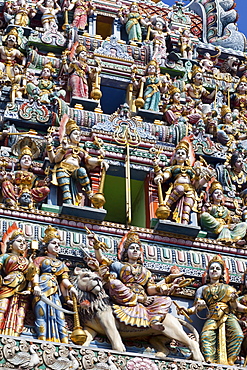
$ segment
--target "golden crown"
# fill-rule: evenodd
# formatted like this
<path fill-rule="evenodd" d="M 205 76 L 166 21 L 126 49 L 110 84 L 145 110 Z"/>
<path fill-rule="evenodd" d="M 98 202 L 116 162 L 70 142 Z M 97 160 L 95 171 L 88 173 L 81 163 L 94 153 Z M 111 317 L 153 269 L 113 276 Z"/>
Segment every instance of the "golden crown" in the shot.
<path fill-rule="evenodd" d="M 222 185 L 217 181 L 213 181 L 209 190 L 209 194 L 211 195 L 215 190 L 219 189 L 223 191 Z"/>
<path fill-rule="evenodd" d="M 20 159 L 21 158 L 25 155 L 29 155 L 32 159 L 33 155 L 33 154 L 30 148 L 28 147 L 30 146 L 25 145 L 21 150 L 18 158 Z"/>
<path fill-rule="evenodd" d="M 9 37 L 7 36 L 12 35 L 16 36 L 17 39 L 19 35 L 18 34 L 17 28 L 15 27 L 13 28 L 8 32 L 6 36 Z"/>
<path fill-rule="evenodd" d="M 178 149 L 184 149 L 188 155 L 190 146 L 189 143 L 187 141 L 183 141 L 183 140 L 179 142 L 175 149 L 176 152 Z"/>
<path fill-rule="evenodd" d="M 223 268 L 224 270 L 225 266 L 225 263 L 222 258 L 221 255 L 217 255 L 211 259 L 208 264 L 208 268 L 210 267 L 212 263 L 219 263 Z"/>
<path fill-rule="evenodd" d="M 194 65 L 192 71 L 192 77 L 193 77 L 198 73 L 202 73 L 203 71 L 201 67 Z"/>
<path fill-rule="evenodd" d="M 139 238 L 139 235 L 137 233 L 133 232 L 129 232 L 127 235 L 127 238 L 124 243 L 124 249 L 128 249 L 129 245 L 133 244 L 131 243 L 136 243 L 140 245 L 141 247 L 141 242 Z"/>
<path fill-rule="evenodd" d="M 246 82 L 247 84 L 247 77 L 245 76 L 243 76 L 241 77 L 239 82 Z"/>
<path fill-rule="evenodd" d="M 70 119 L 69 119 L 66 125 L 66 134 L 69 136 L 70 135 L 72 131 L 77 130 L 81 131 L 80 130 L 80 128 L 79 127 L 74 120 Z"/>
<path fill-rule="evenodd" d="M 224 117 L 227 113 L 231 113 L 231 110 L 229 106 L 225 105 L 223 105 L 221 109 L 221 116 Z"/>
<path fill-rule="evenodd" d="M 83 45 L 78 45 L 76 49 L 76 54 L 78 54 L 82 51 L 87 51 L 86 47 Z"/>
<path fill-rule="evenodd" d="M 20 229 L 18 229 L 14 231 L 11 235 L 9 239 L 9 241 L 11 241 L 17 237 L 19 235 L 23 235 L 24 237 L 23 231 Z"/>
<path fill-rule="evenodd" d="M 46 68 L 48 68 L 51 72 L 52 73 L 56 72 L 55 71 L 55 68 L 53 68 L 52 62 L 50 62 L 46 63 L 43 67 L 42 70 Z"/>
<path fill-rule="evenodd" d="M 60 240 L 61 239 L 58 233 L 56 228 L 55 228 L 50 225 L 49 225 L 45 231 L 45 235 L 42 241 L 44 242 L 42 243 L 47 243 L 52 239 L 56 238 Z"/>
<path fill-rule="evenodd" d="M 181 92 L 179 88 L 175 86 L 172 85 L 169 91 L 170 95 L 174 95 L 176 93 L 180 93 Z"/>

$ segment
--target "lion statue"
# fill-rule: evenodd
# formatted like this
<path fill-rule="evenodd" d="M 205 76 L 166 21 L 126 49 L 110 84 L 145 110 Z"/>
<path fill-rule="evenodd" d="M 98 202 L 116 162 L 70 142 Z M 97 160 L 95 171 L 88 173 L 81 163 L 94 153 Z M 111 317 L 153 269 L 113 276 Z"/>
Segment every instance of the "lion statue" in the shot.
<path fill-rule="evenodd" d="M 104 290 L 102 280 L 96 273 L 86 269 L 82 269 L 77 267 L 74 271 L 74 277 L 71 279 L 78 292 L 79 312 L 81 323 L 87 335 L 87 339 L 83 346 L 89 346 L 91 342 L 97 334 L 106 335 L 112 345 L 112 349 L 122 352 L 126 350 L 121 338 L 137 338 L 146 339 L 157 352 L 156 356 L 164 358 L 170 353 L 165 344 L 173 339 L 182 343 L 190 349 L 193 359 L 197 361 L 205 361 L 200 350 L 198 341 L 199 335 L 193 326 L 182 320 L 176 318 L 168 312 L 163 322 L 165 328 L 162 332 L 151 328 L 139 328 L 135 326 L 127 325 L 115 319 L 111 306 L 109 297 Z M 192 330 L 197 340 L 191 339 L 182 328 L 180 321 Z"/>

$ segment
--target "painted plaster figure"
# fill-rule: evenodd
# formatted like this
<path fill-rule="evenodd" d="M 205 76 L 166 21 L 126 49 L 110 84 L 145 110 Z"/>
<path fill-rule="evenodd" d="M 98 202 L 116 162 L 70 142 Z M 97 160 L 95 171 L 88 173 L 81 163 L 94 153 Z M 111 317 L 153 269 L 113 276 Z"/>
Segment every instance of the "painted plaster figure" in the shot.
<path fill-rule="evenodd" d="M 193 44 L 191 38 L 192 36 L 189 30 L 186 29 L 182 31 L 179 41 L 179 45 L 182 58 L 188 59 L 192 59 L 193 49 Z"/>
<path fill-rule="evenodd" d="M 24 27 L 28 27 L 30 23 L 30 19 L 34 17 L 35 16 L 37 12 L 34 4 L 29 4 L 31 3 L 24 0 L 17 0 L 15 1 L 7 1 L 6 4 L 6 13 L 4 13 L 5 19 L 8 22 L 18 26 Z"/>
<path fill-rule="evenodd" d="M 163 59 L 164 61 L 167 57 L 167 54 L 166 39 L 169 34 L 170 30 L 167 22 L 163 20 L 163 18 L 156 16 L 154 16 L 152 20 L 151 18 L 152 24 L 151 34 L 153 35 L 153 42 L 154 46 L 153 55 L 152 59 L 153 59 L 157 60 L 159 64 L 161 64 Z"/>
<path fill-rule="evenodd" d="M 166 210 L 166 218 L 168 218 L 172 211 L 172 219 L 177 222 L 184 224 L 190 224 L 190 215 L 192 210 L 197 211 L 197 207 L 196 206 L 197 202 L 196 187 L 200 187 L 207 183 L 211 176 L 209 172 L 201 173 L 200 168 L 196 169 L 192 162 L 193 160 L 189 141 L 182 140 L 175 149 L 171 162 L 171 166 L 167 168 L 162 172 L 159 167 L 155 168 L 156 176 L 154 179 L 155 183 L 169 182 L 170 186 L 167 192 L 164 206 Z"/>
<path fill-rule="evenodd" d="M 59 310 L 62 306 L 59 295 L 59 287 L 65 299 L 68 303 L 72 303 L 71 298 L 73 294 L 77 296 L 77 291 L 70 282 L 68 274 L 69 270 L 65 263 L 59 260 L 57 257 L 60 251 L 60 237 L 56 229 L 49 225 L 45 231 L 45 235 L 43 239 L 44 249 L 43 248 L 44 255 L 36 258 L 33 263 L 37 268 L 38 272 L 33 279 L 33 291 L 34 297 L 33 304 L 35 316 L 35 328 L 39 339 L 55 342 L 68 343 L 68 333 L 66 327 L 64 313 Z M 41 297 L 43 295 L 53 302 L 58 308 L 54 308 L 43 301 Z"/>
<path fill-rule="evenodd" d="M 245 122 L 247 122 L 247 116 L 246 112 L 247 106 L 247 80 L 246 76 L 242 76 L 240 80 L 236 88 L 236 89 L 235 93 L 231 96 L 231 108 L 234 109 L 238 109 L 240 113 L 240 117 L 244 119 Z"/>
<path fill-rule="evenodd" d="M 241 222 L 234 224 L 231 217 L 230 212 L 224 205 L 223 202 L 224 199 L 222 185 L 216 181 L 211 184 L 209 191 L 210 199 L 211 203 L 209 207 L 205 207 L 200 217 L 200 221 L 202 228 L 207 230 L 217 235 L 218 235 L 217 239 L 225 243 L 241 245 L 245 244 L 244 238 L 245 238 L 247 227 L 247 222 Z"/>
<path fill-rule="evenodd" d="M 91 1 L 79 0 L 72 0 L 70 1 L 68 0 L 67 5 L 67 6 L 62 10 L 69 11 L 75 8 L 74 13 L 73 19 L 72 26 L 77 28 L 80 30 L 85 30 L 85 29 L 87 25 L 87 20 L 88 16 L 93 15 L 93 10 L 94 12 L 95 7 Z"/>
<path fill-rule="evenodd" d="M 24 206 L 27 208 L 33 208 L 34 204 L 42 202 L 47 196 L 50 190 L 46 181 L 47 180 L 37 180 L 36 175 L 32 171 L 32 162 L 33 154 L 31 150 L 28 146 L 24 146 L 20 152 L 19 161 L 18 165 L 20 168 L 13 173 L 6 172 L 1 174 L 2 178 L 2 193 L 4 201 L 6 206 L 11 208 L 16 207 L 20 205 L 21 207 L 20 200 L 23 201 L 24 194 L 29 194 L 29 203 Z"/>
<path fill-rule="evenodd" d="M 0 331 L 1 335 L 19 336 L 23 331 L 25 315 L 29 304 L 29 297 L 31 293 L 31 287 L 28 281 L 32 280 L 31 265 L 29 261 L 26 257 L 27 247 L 27 243 L 23 234 L 23 231 L 13 224 L 3 236 L 1 250 L 3 254 L 0 255 L 0 267 L 2 275 L 2 281 L 0 289 Z"/>
<path fill-rule="evenodd" d="M 57 20 L 57 15 L 61 10 L 61 9 L 56 0 L 55 1 L 51 0 L 39 0 L 37 4 L 38 9 L 42 12 L 42 14 L 41 21 L 45 32 L 48 31 L 53 31 L 53 32 L 58 29 Z"/>
<path fill-rule="evenodd" d="M 90 157 L 86 151 L 80 146 L 81 132 L 75 121 L 70 118 L 65 124 L 65 131 L 61 137 L 61 145 L 55 150 L 51 144 L 52 138 L 48 136 L 48 141 L 47 150 L 49 159 L 51 163 L 55 163 L 52 182 L 54 185 L 58 185 L 61 189 L 63 198 L 63 203 L 69 204 L 80 205 L 81 199 L 77 187 L 77 182 L 84 189 L 89 199 L 92 199 L 93 195 L 88 174 L 86 168 L 94 168 L 104 164 L 101 159 Z"/>
<path fill-rule="evenodd" d="M 26 62 L 26 58 L 25 57 L 18 49 L 19 36 L 16 28 L 12 28 L 4 38 L 3 44 L 0 48 L 0 70 L 2 73 L 6 73 L 9 78 L 13 77 L 13 75 L 12 68 L 14 64 L 18 62 L 20 63 L 21 61 L 22 66 L 24 66 Z"/>
<path fill-rule="evenodd" d="M 135 1 L 130 6 L 128 10 L 124 11 L 125 10 L 120 10 L 119 17 L 122 24 L 125 24 L 127 35 L 128 33 L 128 40 L 131 41 L 138 42 L 142 42 L 142 34 L 141 25 L 148 27 L 151 23 L 149 22 L 145 22 L 143 18 L 140 14 L 139 12 L 138 5 Z"/>
<path fill-rule="evenodd" d="M 170 124 L 176 124 L 181 121 L 184 122 L 186 121 L 186 116 L 190 113 L 191 109 L 188 104 L 186 105 L 181 103 L 181 93 L 178 87 L 172 86 L 169 91 L 169 103 L 164 105 L 163 108 L 165 110 L 164 115 L 166 121 Z"/>
<path fill-rule="evenodd" d="M 192 99 L 196 101 L 200 101 L 204 102 L 204 100 L 212 100 L 215 96 L 215 90 L 214 90 L 210 93 L 207 91 L 205 87 L 203 87 L 203 77 L 202 70 L 199 66 L 194 66 L 192 72 L 192 81 L 191 83 L 186 85 L 185 88 L 186 93 L 188 100 Z"/>
<path fill-rule="evenodd" d="M 241 348 L 241 344 L 243 339 L 243 333 L 236 317 L 233 312 L 237 311 L 246 312 L 247 310 L 245 306 L 238 302 L 235 288 L 229 285 L 229 277 L 227 269 L 222 258 L 218 255 L 211 259 L 203 279 L 204 285 L 197 290 L 194 306 L 188 310 L 189 315 L 206 308 L 208 309 L 208 317 L 203 327 L 201 334 L 201 345 L 203 354 L 207 363 L 216 363 L 228 365 L 234 365 Z"/>

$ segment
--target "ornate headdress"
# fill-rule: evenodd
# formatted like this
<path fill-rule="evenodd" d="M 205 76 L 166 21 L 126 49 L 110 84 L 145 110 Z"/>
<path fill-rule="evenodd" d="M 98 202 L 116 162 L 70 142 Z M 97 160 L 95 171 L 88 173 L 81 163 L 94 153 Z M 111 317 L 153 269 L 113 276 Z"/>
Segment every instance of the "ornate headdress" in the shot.
<path fill-rule="evenodd" d="M 194 65 L 192 71 L 192 78 L 198 73 L 203 73 L 203 71 L 201 67 Z"/>
<path fill-rule="evenodd" d="M 239 83 L 242 82 L 246 82 L 247 84 L 247 77 L 246 76 L 242 76 L 239 81 Z"/>
<path fill-rule="evenodd" d="M 170 95 L 174 95 L 176 93 L 181 93 L 180 89 L 177 87 L 172 85 L 170 89 L 169 90 Z"/>
<path fill-rule="evenodd" d="M 24 155 L 28 155 L 32 158 L 33 158 L 33 154 L 30 148 L 26 145 L 25 146 L 21 148 L 20 153 L 18 157 L 19 159 L 23 157 Z"/>
<path fill-rule="evenodd" d="M 16 223 L 13 223 L 7 230 L 3 235 L 1 245 L 1 252 L 4 254 L 6 252 L 7 248 L 7 243 L 12 241 L 13 240 L 19 235 L 24 235 L 23 231 L 19 228 L 18 228 Z"/>
<path fill-rule="evenodd" d="M 42 242 L 46 244 L 47 243 L 52 239 L 56 238 L 60 240 L 61 239 L 59 234 L 58 233 L 57 229 L 53 227 L 50 224 L 45 231 L 45 235 L 42 241 Z"/>
<path fill-rule="evenodd" d="M 190 166 L 194 164 L 195 158 L 195 156 L 190 139 L 189 137 L 184 137 L 177 145 L 174 151 L 170 161 L 171 165 L 177 164 L 176 163 L 176 161 L 174 157 L 176 152 L 178 149 L 182 149 L 186 151 L 188 158 L 187 160 L 186 158 L 186 165 Z"/>
<path fill-rule="evenodd" d="M 225 263 L 220 254 L 218 254 L 211 259 L 208 264 L 207 269 L 202 276 L 202 281 L 204 285 L 207 281 L 208 273 L 208 271 L 210 267 L 213 263 L 218 263 L 221 265 L 223 273 L 223 277 L 226 283 L 229 283 L 230 278 L 229 273 L 229 272 L 228 268 L 227 268 Z"/>
<path fill-rule="evenodd" d="M 143 259 L 143 251 L 139 237 L 139 235 L 135 232 L 130 231 L 123 237 L 119 245 L 118 250 L 118 257 L 121 262 L 123 254 L 127 249 L 128 251 L 129 246 L 134 243 L 139 244 L 140 248 L 141 246 L 142 257 Z"/>
<path fill-rule="evenodd" d="M 53 68 L 52 62 L 49 62 L 47 63 L 43 66 L 42 71 L 46 68 L 48 68 L 49 69 L 51 73 L 55 73 L 55 68 Z"/>
<path fill-rule="evenodd" d="M 7 40 L 8 36 L 13 35 L 16 37 L 17 42 L 18 46 L 21 42 L 21 40 L 19 36 L 18 31 L 16 27 L 12 28 L 4 37 L 3 35 L 3 41 L 5 42 Z"/>
<path fill-rule="evenodd" d="M 226 105 L 223 105 L 221 109 L 221 117 L 223 117 L 228 113 L 232 113 L 230 107 Z"/>
<path fill-rule="evenodd" d="M 184 149 L 188 155 L 189 151 L 189 147 L 190 149 L 189 144 L 187 141 L 183 141 L 183 140 L 179 142 L 175 149 L 176 152 L 178 149 Z"/>
<path fill-rule="evenodd" d="M 68 135 L 70 135 L 72 131 L 77 130 L 81 131 L 80 130 L 80 128 L 79 127 L 73 119 L 69 119 L 67 123 L 66 124 L 66 135 L 70 136 Z"/>
<path fill-rule="evenodd" d="M 221 183 L 217 181 L 213 181 L 209 190 L 209 194 L 212 195 L 212 194 L 215 190 L 219 189 L 223 191 L 223 189 Z"/>
<path fill-rule="evenodd" d="M 76 54 L 78 54 L 83 51 L 87 51 L 86 47 L 83 45 L 79 44 L 76 48 Z"/>

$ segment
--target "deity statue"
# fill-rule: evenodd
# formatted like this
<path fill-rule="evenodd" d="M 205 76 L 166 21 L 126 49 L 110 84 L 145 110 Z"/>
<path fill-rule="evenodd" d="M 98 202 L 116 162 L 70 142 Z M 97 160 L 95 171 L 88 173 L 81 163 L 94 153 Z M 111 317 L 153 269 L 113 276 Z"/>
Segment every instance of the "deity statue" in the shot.
<path fill-rule="evenodd" d="M 12 66 L 17 62 L 21 62 L 23 67 L 24 66 L 26 62 L 26 58 L 25 57 L 18 49 L 19 40 L 18 33 L 16 28 L 12 28 L 8 33 L 7 35 L 3 37 L 3 44 L 0 48 L 0 70 L 2 73 L 6 73 L 9 78 L 13 77 Z"/>
<path fill-rule="evenodd" d="M 128 33 L 128 40 L 131 41 L 138 42 L 142 42 L 142 34 L 141 25 L 147 27 L 152 24 L 150 22 L 146 22 L 140 14 L 139 11 L 138 4 L 134 1 L 130 6 L 128 10 L 127 9 L 125 10 L 121 9 L 119 13 L 120 23 L 125 24 L 127 35 Z"/>
<path fill-rule="evenodd" d="M 38 79 L 32 79 L 34 80 L 28 82 L 27 85 L 26 89 L 30 99 L 33 99 L 38 96 L 38 99 L 41 103 L 46 104 L 50 104 L 50 99 L 55 91 L 57 96 L 62 96 L 62 98 L 65 94 L 65 91 L 60 89 L 60 87 L 56 87 L 54 82 L 53 81 L 52 75 L 55 71 L 56 70 L 52 67 L 52 63 L 48 61 L 43 67 L 40 75 Z"/>
<path fill-rule="evenodd" d="M 240 326 L 234 312 L 236 311 L 247 312 L 247 308 L 237 300 L 236 289 L 229 285 L 229 274 L 224 262 L 219 254 L 211 259 L 208 265 L 207 270 L 203 277 L 203 286 L 197 289 L 194 306 L 186 311 L 189 314 L 193 314 L 205 308 L 209 311 L 201 333 L 201 349 L 207 363 L 216 363 L 228 365 L 234 365 L 241 348 L 241 344 L 244 337 Z"/>
<path fill-rule="evenodd" d="M 246 313 L 245 311 L 241 312 L 237 312 L 237 316 L 244 335 L 244 339 L 242 343 L 242 347 L 241 349 L 245 358 L 244 366 L 246 366 L 247 348 L 247 329 L 246 331 L 247 325 L 247 271 L 246 269 L 244 273 L 242 276 L 241 283 L 240 292 L 238 292 L 239 296 L 237 300 L 240 304 L 245 306 L 246 308 Z"/>
<path fill-rule="evenodd" d="M 188 103 L 186 106 L 185 104 L 181 104 L 181 94 L 180 89 L 172 85 L 170 89 L 169 90 L 169 96 L 170 98 L 168 104 L 165 103 L 163 106 L 165 120 L 171 125 L 172 124 L 176 124 L 179 122 L 184 122 L 186 121 L 186 117 L 190 112 L 191 110 Z"/>
<path fill-rule="evenodd" d="M 170 30 L 167 22 L 165 22 L 162 18 L 158 16 L 154 16 L 151 20 L 153 26 L 150 31 L 153 36 L 153 42 L 154 46 L 152 59 L 157 60 L 159 64 L 161 64 L 163 59 L 164 61 L 167 57 L 167 54 L 166 39 L 170 32 Z"/>
<path fill-rule="evenodd" d="M 38 8 L 42 13 L 41 21 L 45 32 L 50 31 L 55 32 L 53 31 L 57 31 L 58 27 L 57 22 L 57 13 L 61 11 L 61 7 L 58 5 L 57 0 L 39 0 L 36 5 Z M 45 1 L 45 6 L 44 4 Z"/>
<path fill-rule="evenodd" d="M 243 191 L 246 185 L 247 179 L 247 169 L 243 159 L 245 159 L 243 155 L 240 151 L 235 151 L 231 156 L 228 165 L 226 164 L 217 166 L 218 179 L 227 195 L 233 198 L 239 197 L 241 192 Z"/>
<path fill-rule="evenodd" d="M 87 25 L 87 20 L 88 16 L 93 15 L 95 8 L 95 7 L 91 1 L 81 0 L 68 0 L 66 4 L 63 9 L 63 11 L 69 11 L 75 8 L 74 13 L 73 19 L 72 26 L 77 28 L 80 30 L 85 30 L 85 29 Z"/>
<path fill-rule="evenodd" d="M 145 76 L 141 78 L 140 83 L 140 89 L 139 96 L 136 100 L 136 106 L 143 106 L 143 109 L 152 111 L 157 112 L 159 111 L 159 105 L 161 98 L 161 93 L 165 92 L 168 84 L 166 76 L 160 76 L 160 69 L 157 61 L 153 60 L 147 64 L 145 72 Z M 142 92 L 144 90 L 143 94 L 144 102 L 142 99 Z M 139 101 L 142 101 L 140 105 Z"/>
<path fill-rule="evenodd" d="M 173 278 L 169 278 L 169 284 L 164 278 L 160 283 L 155 283 L 150 271 L 143 266 L 143 249 L 138 234 L 134 232 L 128 232 L 122 240 L 118 249 L 118 261 L 114 262 L 107 259 L 103 254 L 104 247 L 103 243 L 94 239 L 95 256 L 101 267 L 101 273 L 106 282 L 105 286 L 113 302 L 113 309 L 115 317 L 127 325 L 144 328 L 150 328 L 158 330 L 162 332 L 164 329 L 163 321 L 172 303 L 171 297 L 167 297 L 178 288 L 181 279 L 181 274 L 173 276 Z"/>
<path fill-rule="evenodd" d="M 221 109 L 221 122 L 222 123 L 218 124 L 217 131 L 217 138 L 220 143 L 229 147 L 235 142 L 235 137 L 238 133 L 234 130 L 233 126 L 232 115 L 231 109 L 228 106 L 224 105 Z"/>
<path fill-rule="evenodd" d="M 7 1 L 6 4 L 6 11 L 4 14 L 5 20 L 9 23 L 11 23 L 18 26 L 24 27 L 28 27 L 30 23 L 30 19 L 34 17 L 35 16 L 37 12 L 35 8 L 35 5 L 28 2 L 24 0 L 18 0 L 14 1 Z"/>
<path fill-rule="evenodd" d="M 203 86 L 203 77 L 202 70 L 199 66 L 194 66 L 192 70 L 192 81 L 191 83 L 186 85 L 185 88 L 186 93 L 189 100 L 194 99 L 192 100 L 198 101 L 207 102 L 209 100 L 212 100 L 215 96 L 215 90 L 213 90 L 210 94 Z M 204 101 L 204 100 L 208 100 L 206 101 Z"/>
<path fill-rule="evenodd" d="M 53 171 L 52 183 L 60 187 L 62 192 L 63 199 L 63 203 L 69 204 L 80 205 L 81 197 L 78 191 L 77 184 L 78 182 L 86 193 L 89 199 L 93 202 L 94 200 L 89 177 L 86 168 L 90 168 L 92 169 L 98 166 L 105 166 L 108 168 L 106 163 L 101 159 L 90 157 L 87 152 L 80 146 L 81 132 L 75 121 L 70 118 L 65 124 L 64 120 L 64 128 L 61 128 L 61 131 L 65 130 L 64 134 L 61 137 L 60 146 L 55 150 L 51 144 L 52 140 L 52 137 L 48 136 L 48 140 L 47 151 L 50 162 L 55 164 Z"/>
<path fill-rule="evenodd" d="M 163 172 L 155 162 L 155 176 L 154 181 L 156 184 L 169 182 L 169 188 L 166 194 L 166 198 L 163 205 L 164 209 L 164 219 L 167 219 L 172 212 L 172 220 L 184 224 L 189 224 L 191 212 L 193 211 L 197 212 L 197 195 L 196 190 L 208 182 L 211 177 L 211 172 L 207 169 L 203 172 L 200 168 L 194 165 L 194 154 L 191 145 L 188 141 L 182 140 L 177 146 L 174 151 L 171 160 L 171 167 L 165 167 Z"/>
<path fill-rule="evenodd" d="M 4 201 L 6 207 L 15 208 L 19 206 L 23 205 L 23 200 L 25 203 L 25 209 L 33 208 L 33 204 L 37 204 L 37 205 L 45 199 L 49 193 L 50 189 L 49 189 L 47 180 L 38 180 L 36 175 L 33 172 L 33 168 L 32 163 L 33 153 L 31 149 L 26 145 L 21 148 L 19 158 L 18 167 L 16 171 L 12 172 L 1 172 L 2 189 L 2 193 Z M 24 201 L 25 195 L 23 194 L 29 194 L 28 198 L 30 201 L 27 205 L 27 200 Z"/>
<path fill-rule="evenodd" d="M 182 58 L 188 59 L 192 59 L 193 51 L 193 43 L 191 39 L 192 36 L 189 30 L 188 29 L 184 29 L 186 30 L 183 30 L 179 39 L 179 45 Z"/>
<path fill-rule="evenodd" d="M 17 64 L 15 64 L 12 68 L 13 75 L 11 79 L 11 88 L 10 99 L 13 106 L 16 98 L 22 98 L 26 91 L 26 83 L 27 83 L 25 74 L 23 72 L 23 67 Z"/>
<path fill-rule="evenodd" d="M 50 225 L 49 225 L 45 231 L 45 235 L 42 241 L 44 246 L 40 256 L 34 259 L 34 265 L 36 266 L 37 272 L 33 278 L 33 296 L 34 294 L 33 304 L 35 316 L 35 327 L 39 340 L 43 340 L 55 342 L 68 343 L 68 333 L 66 327 L 65 319 L 60 299 L 60 290 L 66 302 L 71 304 L 72 303 L 71 299 L 73 295 L 77 296 L 77 291 L 71 283 L 68 274 L 69 270 L 65 263 L 59 260 L 57 257 L 60 251 L 60 237 L 56 229 Z M 43 295 L 58 307 L 55 308 L 42 299 Z"/>
<path fill-rule="evenodd" d="M 247 116 L 246 112 L 247 106 L 247 78 L 246 76 L 242 76 L 236 88 L 235 93 L 231 95 L 231 108 L 234 109 L 238 109 L 240 113 L 240 117 L 244 119 L 245 122 L 247 122 Z"/>
<path fill-rule="evenodd" d="M 68 65 L 67 60 L 67 56 L 64 54 L 62 58 L 63 65 L 65 70 L 69 75 L 69 86 L 71 90 L 72 97 L 83 98 L 89 98 L 89 84 L 88 80 L 91 79 L 98 78 L 98 74 L 100 73 L 100 66 L 96 67 L 93 71 L 88 65 L 87 60 L 88 57 L 86 48 L 82 45 L 78 45 L 75 50 L 75 54 L 70 55 L 71 62 Z"/>
<path fill-rule="evenodd" d="M 28 247 L 22 230 L 20 230 L 15 223 L 11 225 L 3 236 L 1 246 L 0 264 L 1 274 L 0 301 L 0 331 L 1 335 L 20 336 L 23 329 L 25 316 L 28 308 L 31 291 L 31 281 L 33 277 L 33 271 L 32 264 L 26 257 Z"/>
<path fill-rule="evenodd" d="M 209 197 L 210 205 L 203 207 L 203 209 L 200 217 L 200 221 L 202 228 L 211 232 L 216 235 L 218 240 L 231 245 L 242 245 L 246 243 L 244 239 L 246 234 L 247 226 L 247 222 L 241 222 L 235 223 L 232 221 L 232 217 L 229 210 L 227 208 L 223 203 L 224 198 L 222 185 L 218 181 L 214 181 L 211 185 L 209 192 Z"/>
<path fill-rule="evenodd" d="M 218 47 L 214 48 L 218 51 L 216 55 L 212 55 L 208 52 L 204 53 L 203 57 L 199 62 L 200 67 L 201 67 L 203 72 L 210 73 L 210 74 L 215 73 L 219 73 L 219 68 L 218 70 L 215 66 L 218 62 L 218 58 L 221 54 L 221 50 Z"/>

